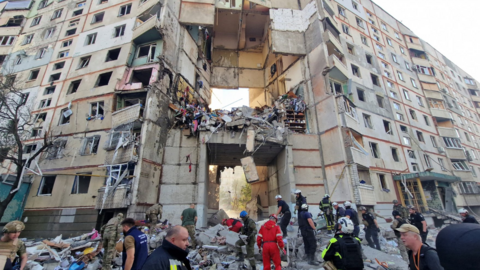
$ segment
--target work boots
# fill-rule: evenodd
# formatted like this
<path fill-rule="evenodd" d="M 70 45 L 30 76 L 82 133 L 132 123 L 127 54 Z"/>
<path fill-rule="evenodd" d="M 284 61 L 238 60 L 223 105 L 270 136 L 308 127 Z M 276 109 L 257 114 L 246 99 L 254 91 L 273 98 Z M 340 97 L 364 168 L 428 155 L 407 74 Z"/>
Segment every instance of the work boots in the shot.
<path fill-rule="evenodd" d="M 244 260 L 244 254 L 243 253 L 239 253 L 238 255 L 237 253 L 237 257 L 236 261 L 238 261 L 243 262 Z"/>
<path fill-rule="evenodd" d="M 315 261 L 314 256 L 314 254 L 310 254 L 309 256 L 308 254 L 308 264 L 311 265 L 315 265 L 315 266 L 319 265 L 319 263 Z"/>

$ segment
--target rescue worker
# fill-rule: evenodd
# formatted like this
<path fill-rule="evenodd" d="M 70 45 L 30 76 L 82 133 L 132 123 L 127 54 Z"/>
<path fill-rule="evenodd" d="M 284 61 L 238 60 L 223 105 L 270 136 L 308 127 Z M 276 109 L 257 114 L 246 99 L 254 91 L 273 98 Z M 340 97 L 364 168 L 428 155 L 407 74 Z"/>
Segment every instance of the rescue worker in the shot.
<path fill-rule="evenodd" d="M 277 212 L 277 216 L 281 213 L 282 215 L 280 223 L 280 227 L 282 231 L 284 239 L 288 236 L 287 233 L 287 227 L 290 221 L 291 217 L 291 213 L 289 207 L 289 205 L 283 200 L 281 195 L 276 195 L 275 198 L 277 201 L 278 208 Z"/>
<path fill-rule="evenodd" d="M 325 220 L 326 220 L 327 228 L 328 233 L 332 233 L 333 231 L 334 226 L 335 222 L 334 223 L 333 208 L 332 203 L 331 203 L 329 194 L 325 194 L 323 199 L 320 201 L 319 206 L 320 210 L 324 212 Z"/>
<path fill-rule="evenodd" d="M 5 264 L 2 269 L 12 269 L 15 264 L 18 263 L 20 264 L 19 269 L 22 270 L 25 268 L 28 259 L 25 245 L 23 241 L 19 239 L 20 234 L 25 228 L 24 222 L 19 221 L 11 221 L 4 226 L 2 230 L 3 235 L 0 239 L 0 256 L 5 256 L 6 260 Z M 16 257 L 18 254 L 18 261 L 16 261 Z"/>
<path fill-rule="evenodd" d="M 423 243 L 426 243 L 428 232 L 426 221 L 421 213 L 417 212 L 417 209 L 412 205 L 408 206 L 410 214 L 409 221 L 409 223 L 415 226 L 419 230 L 421 238 Z"/>
<path fill-rule="evenodd" d="M 150 233 L 154 232 L 153 227 L 154 229 L 157 224 L 159 219 L 160 220 L 161 220 L 163 211 L 163 207 L 161 204 L 157 203 L 148 208 L 146 212 L 146 218 L 150 220 Z"/>
<path fill-rule="evenodd" d="M 351 270 L 362 270 L 364 267 L 360 240 L 352 235 L 354 229 L 354 225 L 352 221 L 345 217 L 341 217 L 335 225 L 335 235 L 331 240 L 327 248 L 323 250 L 322 257 L 326 263 L 323 267 L 328 270 L 332 269 Z M 332 264 L 336 267 L 334 268 L 328 265 Z"/>
<path fill-rule="evenodd" d="M 223 219 L 222 221 L 222 225 L 227 226 L 229 230 L 234 232 L 239 233 L 243 225 L 240 220 L 232 218 L 228 218 L 230 219 Z"/>
<path fill-rule="evenodd" d="M 306 197 L 302 196 L 301 192 L 302 191 L 297 189 L 294 193 L 296 197 L 296 203 L 294 213 L 295 214 L 297 213 L 297 209 L 299 212 L 302 211 L 301 207 L 302 205 L 307 203 Z"/>
<path fill-rule="evenodd" d="M 353 223 L 354 225 L 353 236 L 358 238 L 360 230 L 359 223 L 358 214 L 356 210 L 352 208 L 351 207 L 351 202 L 347 201 L 344 204 L 346 209 L 345 212 L 345 217 L 349 218 Z"/>
<path fill-rule="evenodd" d="M 277 215 L 273 214 L 269 216 L 269 220 L 261 227 L 257 236 L 257 245 L 262 255 L 263 260 L 264 270 L 271 270 L 271 259 L 275 266 L 275 270 L 281 270 L 281 258 L 280 249 L 284 250 L 284 243 L 282 239 L 282 234 L 280 228 L 277 224 Z"/>
<path fill-rule="evenodd" d="M 479 224 L 479 223 L 473 216 L 469 215 L 468 211 L 466 209 L 462 208 L 459 211 L 459 213 L 463 220 L 463 223 L 474 223 Z"/>
<path fill-rule="evenodd" d="M 120 238 L 123 231 L 121 224 L 124 216 L 123 213 L 119 213 L 116 217 L 111 218 L 106 224 L 101 227 L 100 232 L 102 239 L 102 245 L 104 249 L 103 262 L 102 266 L 102 270 L 108 270 L 112 269 L 111 264 L 112 260 L 116 257 L 116 251 L 115 247 Z"/>
<path fill-rule="evenodd" d="M 241 248 L 242 246 L 246 245 L 247 258 L 252 268 L 252 270 L 256 270 L 256 267 L 254 255 L 255 236 L 257 233 L 256 224 L 248 215 L 247 211 L 241 211 L 240 216 L 244 224 L 240 232 L 239 236 L 240 240 L 237 241 L 235 245 L 236 247 L 237 261 L 244 261 L 244 255 Z"/>
<path fill-rule="evenodd" d="M 334 209 L 336 210 L 335 221 L 335 222 L 339 222 L 338 221 L 341 217 L 345 217 L 345 210 L 344 208 L 339 206 L 337 202 L 333 202 L 332 204 Z"/>
<path fill-rule="evenodd" d="M 400 251 L 402 257 L 407 263 L 408 261 L 408 256 L 406 248 L 402 240 L 401 241 L 401 236 L 400 232 L 395 229 L 402 227 L 401 226 L 404 224 L 408 224 L 406 220 L 402 218 L 401 213 L 395 210 L 393 212 L 392 210 L 392 215 L 394 218 L 392 225 L 391 223 L 391 228 L 392 228 L 397 238 L 398 242 L 398 247 Z"/>
<path fill-rule="evenodd" d="M 402 218 L 406 220 L 407 218 L 408 220 L 409 214 L 408 209 L 401 204 L 398 200 L 393 200 L 393 205 L 394 203 L 393 210 L 394 211 L 398 211 L 401 215 Z"/>
<path fill-rule="evenodd" d="M 308 211 L 308 204 L 303 204 L 301 208 L 303 210 L 299 212 L 299 218 L 298 222 L 304 244 L 306 257 L 307 255 L 308 264 L 313 265 L 320 265 L 314 258 L 317 246 L 316 237 L 315 238 L 316 230 L 312 216 Z"/>
<path fill-rule="evenodd" d="M 181 216 L 182 224 L 188 231 L 189 235 L 191 239 L 191 243 L 190 243 L 193 249 L 196 249 L 196 240 L 195 236 L 196 230 L 195 232 L 196 223 L 198 218 L 197 216 L 197 212 L 195 208 L 195 204 L 191 204 L 189 209 L 188 208 L 183 211 Z"/>
<path fill-rule="evenodd" d="M 362 206 L 359 208 L 362 213 L 363 223 L 365 224 L 366 228 L 364 229 L 366 233 L 365 237 L 370 247 L 375 248 L 379 250 L 381 250 L 381 249 L 378 237 L 378 232 L 380 231 L 379 226 L 375 217 L 373 213 L 367 212 L 367 211 L 366 207 Z M 373 242 L 372 240 L 373 237 Z"/>

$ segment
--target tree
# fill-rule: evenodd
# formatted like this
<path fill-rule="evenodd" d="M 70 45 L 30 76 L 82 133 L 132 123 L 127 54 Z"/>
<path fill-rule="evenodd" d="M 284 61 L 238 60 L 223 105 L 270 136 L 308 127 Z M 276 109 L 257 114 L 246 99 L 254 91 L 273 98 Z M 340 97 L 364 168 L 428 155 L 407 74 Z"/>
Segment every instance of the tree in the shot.
<path fill-rule="evenodd" d="M 246 175 L 242 175 L 242 180 L 245 181 L 246 184 L 242 187 L 241 192 L 240 198 L 238 202 L 239 209 L 246 209 L 246 206 L 248 202 L 252 199 L 252 192 L 251 185 L 247 183 L 245 176 Z"/>
<path fill-rule="evenodd" d="M 53 145 L 52 140 L 48 138 L 48 132 L 44 132 L 42 145 L 38 148 L 26 160 L 24 157 L 24 146 L 23 141 L 27 139 L 31 139 L 31 128 L 36 120 L 31 114 L 27 101 L 30 94 L 17 88 L 15 83 L 16 75 L 4 75 L 0 74 L 0 161 L 2 165 L 8 161 L 8 164 L 13 164 L 17 167 L 14 170 L 16 174 L 14 183 L 9 194 L 4 200 L 0 201 L 0 220 L 3 216 L 5 211 L 17 192 L 16 188 L 21 183 L 22 175 L 26 173 L 25 167 L 43 152 Z"/>

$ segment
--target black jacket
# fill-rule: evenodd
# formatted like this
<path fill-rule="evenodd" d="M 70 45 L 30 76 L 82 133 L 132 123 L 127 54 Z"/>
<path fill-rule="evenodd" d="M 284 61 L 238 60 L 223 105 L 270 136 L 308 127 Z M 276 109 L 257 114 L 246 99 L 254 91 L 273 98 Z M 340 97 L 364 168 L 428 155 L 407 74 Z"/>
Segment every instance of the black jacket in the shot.
<path fill-rule="evenodd" d="M 469 215 L 467 215 L 463 221 L 463 223 L 474 223 L 479 224 L 479 223 L 473 216 Z"/>
<path fill-rule="evenodd" d="M 187 250 L 183 250 L 164 239 L 161 246 L 156 249 L 147 259 L 143 266 L 142 270 L 167 270 L 171 269 L 184 270 L 191 270 L 190 261 L 186 258 L 189 252 L 187 248 Z"/>
<path fill-rule="evenodd" d="M 440 263 L 440 261 L 437 253 L 435 249 L 429 246 L 424 244 L 420 249 L 419 262 L 417 261 L 417 263 L 419 266 L 418 270 L 442 270 L 444 269 Z M 409 262 L 409 269 L 412 270 L 417 270 L 417 269 L 414 264 L 413 253 L 410 249 L 408 252 Z M 416 257 L 415 255 L 415 260 L 417 260 L 417 255 Z"/>

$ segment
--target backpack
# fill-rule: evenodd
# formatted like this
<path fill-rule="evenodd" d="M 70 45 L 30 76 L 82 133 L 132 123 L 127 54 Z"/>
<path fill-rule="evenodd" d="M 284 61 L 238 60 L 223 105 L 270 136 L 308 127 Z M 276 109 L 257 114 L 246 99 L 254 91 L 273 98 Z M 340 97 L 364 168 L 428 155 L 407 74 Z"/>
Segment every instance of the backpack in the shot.
<path fill-rule="evenodd" d="M 343 270 L 362 270 L 364 267 L 363 261 L 360 244 L 357 239 L 356 239 L 350 235 L 343 235 L 343 237 L 338 238 L 339 248 L 339 252 L 341 256 L 342 267 L 338 267 Z"/>
<path fill-rule="evenodd" d="M 237 219 L 234 219 L 232 223 L 232 227 L 233 227 L 239 222 L 241 222 Z"/>
<path fill-rule="evenodd" d="M 398 222 L 397 226 L 396 227 L 396 228 L 400 228 L 402 225 L 407 223 L 403 218 L 400 218 L 396 219 Z M 394 231 L 395 235 L 398 237 L 402 236 L 401 235 L 399 231 L 395 230 Z"/>

